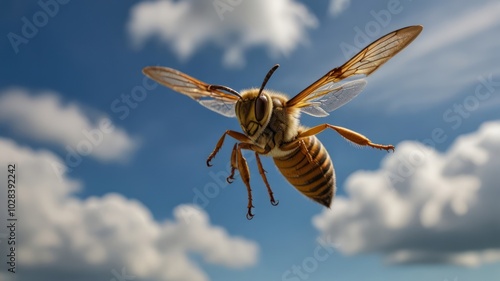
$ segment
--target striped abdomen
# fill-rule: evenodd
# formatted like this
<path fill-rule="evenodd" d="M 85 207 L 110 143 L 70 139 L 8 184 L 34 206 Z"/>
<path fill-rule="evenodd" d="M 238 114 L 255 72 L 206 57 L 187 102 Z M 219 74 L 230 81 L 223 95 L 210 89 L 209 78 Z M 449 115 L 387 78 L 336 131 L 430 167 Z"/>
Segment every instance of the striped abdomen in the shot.
<path fill-rule="evenodd" d="M 291 149 L 289 154 L 281 157 L 277 157 L 273 158 L 275 164 L 288 181 L 291 184 L 304 195 L 329 208 L 335 193 L 335 177 L 333 164 L 326 150 L 319 140 L 314 135 L 295 142 L 296 147 Z"/>

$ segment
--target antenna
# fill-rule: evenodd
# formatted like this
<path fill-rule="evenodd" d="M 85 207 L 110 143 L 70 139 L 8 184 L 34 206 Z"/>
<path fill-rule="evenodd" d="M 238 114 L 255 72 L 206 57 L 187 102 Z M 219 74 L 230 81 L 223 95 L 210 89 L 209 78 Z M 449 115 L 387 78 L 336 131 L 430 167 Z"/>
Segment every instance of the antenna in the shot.
<path fill-rule="evenodd" d="M 276 64 L 271 68 L 265 77 L 258 94 L 258 96 L 260 96 L 265 86 L 272 75 L 279 66 L 279 64 Z"/>
<path fill-rule="evenodd" d="M 218 85 L 208 85 L 208 90 L 223 90 L 227 92 L 235 95 L 240 99 L 242 98 L 240 94 L 236 91 L 226 86 Z"/>

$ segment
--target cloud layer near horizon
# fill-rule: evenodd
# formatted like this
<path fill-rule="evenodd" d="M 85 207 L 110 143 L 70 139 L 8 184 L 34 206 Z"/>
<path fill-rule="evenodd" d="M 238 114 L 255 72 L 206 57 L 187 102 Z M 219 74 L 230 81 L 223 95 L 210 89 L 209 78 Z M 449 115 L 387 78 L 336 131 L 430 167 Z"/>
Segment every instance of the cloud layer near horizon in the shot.
<path fill-rule="evenodd" d="M 337 198 L 332 206 L 332 210 L 327 210 L 313 218 L 313 223 L 323 237 L 334 241 L 343 253 L 351 255 L 367 253 L 376 253 L 382 255 L 387 262 L 394 264 L 423 263 L 444 263 L 468 266 L 475 266 L 500 260 L 500 205 L 497 201 L 500 196 L 500 175 L 498 171 L 500 162 L 500 131 L 500 121 L 485 122 L 476 132 L 459 137 L 445 154 L 416 142 L 404 142 L 398 145 L 395 153 L 386 157 L 377 171 L 358 171 L 347 179 L 345 188 L 348 196 Z"/>
<path fill-rule="evenodd" d="M 75 196 L 75 192 L 83 187 L 83 183 L 59 174 L 53 170 L 52 163 L 56 162 L 63 163 L 61 159 L 48 150 L 35 150 L 20 146 L 11 140 L 0 137 L 0 150 L 2 154 L 0 166 L 7 167 L 7 163 L 15 163 L 18 176 L 16 186 L 18 201 L 16 215 L 22 221 L 17 228 L 17 248 L 18 262 L 22 267 L 22 271 L 16 275 L 20 280 L 59 280 L 63 278 L 67 280 L 111 280 L 115 274 L 123 274 L 145 280 L 209 281 L 207 274 L 192 259 L 191 254 L 197 254 L 204 262 L 231 268 L 243 268 L 256 264 L 259 249 L 256 243 L 240 237 L 231 236 L 224 228 L 212 225 L 206 213 L 192 205 L 181 205 L 175 208 L 173 219 L 160 222 L 154 220 L 149 210 L 139 202 L 114 193 L 82 199 Z M 0 170 L 0 178 L 7 179 L 7 172 L 5 168 Z M 7 211 L 6 200 L 1 200 L 0 208 Z M 6 212 L 1 212 L 0 217 L 6 222 Z M 7 189 L 3 189 L 1 198 L 6 198 Z"/>

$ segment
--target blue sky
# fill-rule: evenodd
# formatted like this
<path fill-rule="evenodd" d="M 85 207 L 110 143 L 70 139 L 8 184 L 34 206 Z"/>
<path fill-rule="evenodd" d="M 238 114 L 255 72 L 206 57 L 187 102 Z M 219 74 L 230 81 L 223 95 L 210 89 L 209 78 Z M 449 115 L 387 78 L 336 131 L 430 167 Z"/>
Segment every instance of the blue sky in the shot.
<path fill-rule="evenodd" d="M 500 276 L 500 208 L 495 199 L 500 196 L 498 168 L 500 164 L 500 75 L 498 68 L 500 41 L 500 7 L 497 1 L 369 1 L 330 0 L 311 3 L 291 0 L 267 1 L 130 1 L 126 3 L 79 2 L 66 0 L 4 1 L 0 4 L 0 55 L 0 166 L 16 163 L 19 226 L 16 231 L 18 272 L 14 275 L 6 271 L 6 231 L 0 232 L 1 279 L 36 280 L 410 280 L 491 280 Z M 240 130 L 237 120 L 217 115 L 185 97 L 144 78 L 140 69 L 151 64 L 176 68 L 205 82 L 226 85 L 237 90 L 258 86 L 271 66 L 279 62 L 280 66 L 266 86 L 293 96 L 332 68 L 341 65 L 356 51 L 392 30 L 419 23 L 425 29 L 412 44 L 367 79 L 369 83 L 361 95 L 326 118 L 319 119 L 305 115 L 300 119 L 306 126 L 327 123 L 346 127 L 368 136 L 373 142 L 396 145 L 396 153 L 353 147 L 332 131 L 319 134 L 336 167 L 337 195 L 329 211 L 299 194 L 278 172 L 269 158 L 262 161 L 279 206 L 272 207 L 252 154 L 248 154 L 256 215 L 252 221 L 246 221 L 246 189 L 239 179 L 229 186 L 225 182 L 233 140 L 228 140 L 208 169 L 204 162 L 225 129 Z M 1 188 L 1 222 L 6 222 L 7 189 Z M 214 8 L 221 3 L 232 3 L 225 11 Z M 7 178 L 6 168 L 1 168 L 0 181 Z"/>

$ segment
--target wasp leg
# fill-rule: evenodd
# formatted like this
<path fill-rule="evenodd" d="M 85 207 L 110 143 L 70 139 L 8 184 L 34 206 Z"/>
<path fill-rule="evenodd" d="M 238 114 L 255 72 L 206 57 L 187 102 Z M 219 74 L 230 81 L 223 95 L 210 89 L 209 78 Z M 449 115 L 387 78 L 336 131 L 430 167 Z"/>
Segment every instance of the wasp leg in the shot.
<path fill-rule="evenodd" d="M 236 150 L 237 168 L 243 181 L 246 186 L 248 194 L 248 203 L 247 207 L 248 211 L 246 216 L 249 221 L 253 218 L 252 209 L 254 207 L 252 204 L 252 191 L 250 185 L 250 174 L 247 162 L 243 155 L 242 154 L 241 150 L 243 145 L 245 145 L 243 143 L 239 143 Z"/>
<path fill-rule="evenodd" d="M 270 151 L 265 149 L 264 149 L 252 144 L 242 143 L 238 146 L 242 149 L 246 149 L 254 151 L 257 162 L 257 167 L 258 165 L 259 172 L 267 188 L 268 193 L 270 197 L 270 201 L 273 206 L 277 206 L 280 202 L 276 200 L 274 198 L 273 192 L 272 190 L 265 174 L 266 172 L 263 167 L 262 163 L 260 159 L 259 154 L 266 154 Z"/>
<path fill-rule="evenodd" d="M 346 139 L 352 142 L 361 146 L 368 146 L 379 149 L 388 151 L 390 150 L 394 151 L 394 146 L 392 145 L 373 144 L 368 138 L 363 135 L 343 127 L 335 126 L 328 124 L 322 124 L 306 130 L 302 132 L 298 135 L 298 138 L 301 138 L 310 136 L 315 135 L 323 131 L 328 128 L 333 129 Z"/>
<path fill-rule="evenodd" d="M 218 152 L 222 146 L 224 142 L 225 136 L 228 135 L 239 141 L 233 148 L 231 155 L 231 170 L 230 174 L 226 180 L 230 183 L 234 180 L 234 173 L 237 168 L 243 181 L 247 188 L 248 196 L 248 203 L 247 207 L 248 209 L 246 217 L 250 220 L 253 218 L 252 209 L 254 207 L 252 204 L 252 196 L 250 184 L 250 175 L 248 165 L 246 160 L 243 156 L 241 150 L 246 149 L 251 150 L 257 153 L 268 153 L 270 149 L 265 149 L 253 144 L 251 139 L 245 135 L 241 133 L 231 130 L 227 130 L 222 136 L 219 140 L 214 150 L 209 156 L 207 160 L 207 165 L 211 166 L 210 162 L 215 156 Z M 272 190 L 270 194 L 271 195 L 272 205 L 277 204 L 272 196 Z M 270 191 L 270 189 L 266 178 L 265 182 Z M 258 159 L 258 160 L 260 164 L 260 159 Z"/>
<path fill-rule="evenodd" d="M 239 171 L 241 177 L 247 188 L 248 194 L 248 206 L 247 219 L 251 220 L 254 216 L 251 210 L 254 206 L 252 204 L 252 197 L 250 183 L 250 177 L 248 165 L 246 160 L 243 156 L 241 150 L 244 149 L 250 150 L 255 152 L 258 163 L 260 173 L 263 177 L 265 183 L 268 188 L 268 191 L 271 197 L 271 202 L 274 206 L 278 204 L 274 199 L 273 194 L 266 177 L 265 177 L 263 168 L 259 158 L 258 154 L 267 154 L 270 149 L 262 148 L 254 144 L 248 143 L 237 143 L 236 156 L 237 168 Z"/>
<path fill-rule="evenodd" d="M 274 199 L 273 192 L 272 190 L 265 174 L 266 172 L 263 167 L 258 153 L 256 152 L 255 151 L 255 156 L 257 161 L 257 165 L 259 170 L 259 172 L 267 188 L 270 199 L 270 201 L 273 206 L 277 206 L 279 203 L 279 201 L 277 201 Z"/>
<path fill-rule="evenodd" d="M 231 166 L 231 170 L 230 174 L 226 179 L 227 182 L 231 184 L 234 180 L 234 175 L 235 171 L 237 168 L 237 143 L 234 144 L 233 149 L 231 155 L 231 160 L 230 164 Z"/>
<path fill-rule="evenodd" d="M 222 146 L 224 142 L 225 136 L 228 135 L 241 142 L 246 143 L 250 143 L 252 142 L 250 138 L 243 134 L 235 131 L 229 130 L 227 130 L 222 136 L 217 143 L 216 147 L 215 148 L 209 156 L 206 162 L 208 167 L 212 166 L 210 163 L 211 161 L 216 155 Z"/>

